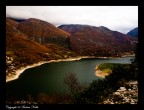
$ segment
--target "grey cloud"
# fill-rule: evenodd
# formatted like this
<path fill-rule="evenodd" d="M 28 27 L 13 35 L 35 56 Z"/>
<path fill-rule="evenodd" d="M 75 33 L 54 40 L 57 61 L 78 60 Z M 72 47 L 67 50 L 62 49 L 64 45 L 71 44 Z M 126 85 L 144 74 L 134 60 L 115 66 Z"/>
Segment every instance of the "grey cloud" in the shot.
<path fill-rule="evenodd" d="M 96 26 L 105 26 L 111 29 L 119 31 L 124 33 L 128 33 L 127 32 L 129 28 L 131 30 L 133 27 L 138 25 L 138 7 L 136 6 L 110 6 L 112 7 L 106 6 L 6 6 L 6 15 L 7 17 L 24 18 L 26 19 L 31 18 L 37 18 L 51 23 L 57 26 L 63 24 L 84 24 Z"/>

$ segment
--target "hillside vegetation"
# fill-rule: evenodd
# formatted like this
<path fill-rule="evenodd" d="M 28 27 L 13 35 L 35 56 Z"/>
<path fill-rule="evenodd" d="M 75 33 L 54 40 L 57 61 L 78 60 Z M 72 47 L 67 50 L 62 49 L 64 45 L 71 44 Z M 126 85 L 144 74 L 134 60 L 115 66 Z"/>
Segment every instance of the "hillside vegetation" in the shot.
<path fill-rule="evenodd" d="M 58 27 L 67 32 L 71 33 L 70 37 L 69 35 L 70 49 L 81 55 L 85 55 L 100 56 L 108 56 L 106 57 L 113 56 L 121 56 L 125 54 L 130 54 L 134 53 L 134 50 L 137 40 L 136 38 L 133 38 L 125 34 L 119 33 L 121 32 L 113 31 L 103 26 L 98 27 L 86 25 L 62 25 Z"/>
<path fill-rule="evenodd" d="M 13 19 L 8 18 L 7 20 L 6 18 L 6 56 L 7 72 L 6 72 L 7 74 L 12 72 L 16 69 L 20 68 L 21 66 L 25 66 L 42 61 L 47 61 L 51 60 L 62 59 L 72 57 L 74 57 L 78 55 L 68 49 L 67 47 L 59 45 L 59 44 L 52 43 L 48 43 L 44 45 L 37 42 L 31 39 L 29 39 L 29 36 L 25 33 L 18 29 L 17 26 L 20 24 L 15 21 L 11 20 Z M 60 30 L 59 28 L 58 30 Z M 34 31 L 35 33 L 35 30 Z"/>
<path fill-rule="evenodd" d="M 138 67 L 133 67 L 133 63 L 132 65 L 126 64 L 127 65 L 119 64 L 110 64 L 109 66 L 108 62 L 104 67 L 105 68 L 112 67 L 112 73 L 105 78 L 106 79 L 98 80 L 94 80 L 87 86 L 79 83 L 79 82 L 75 73 L 68 74 L 65 78 L 64 80 L 64 84 L 66 84 L 70 91 L 70 95 L 69 93 L 65 94 L 54 94 L 50 95 L 45 93 L 38 93 L 36 97 L 32 95 L 29 95 L 29 97 L 26 97 L 24 102 L 19 101 L 21 99 L 12 98 L 7 100 L 7 103 L 23 104 L 25 102 L 26 103 L 35 104 L 33 103 L 40 104 L 106 104 L 111 104 L 111 102 L 105 100 L 112 100 L 116 102 L 118 104 L 129 104 L 134 103 L 130 101 L 128 102 L 121 99 L 123 99 L 122 96 L 120 96 L 112 95 L 118 93 L 115 91 L 119 90 L 120 92 L 119 88 L 126 88 L 130 92 L 124 91 L 128 93 L 124 95 L 126 95 L 124 98 L 128 95 L 129 99 L 131 100 L 131 99 L 135 100 L 135 103 L 137 103 L 138 99 L 138 97 L 136 89 L 133 90 L 133 88 L 129 83 L 130 81 L 130 83 L 136 80 L 137 80 L 138 72 L 136 69 Z M 131 97 L 129 94 L 131 91 Z"/>
<path fill-rule="evenodd" d="M 41 44 L 45 44 L 52 43 L 60 45 L 67 47 L 68 46 L 68 42 L 67 38 L 69 35 L 70 34 L 66 32 L 58 28 L 57 28 L 53 25 L 45 21 L 44 21 L 37 19 L 31 18 L 29 19 L 24 21 L 20 23 L 18 23 L 20 24 L 16 27 L 24 33 L 28 35 L 28 38 L 37 42 Z"/>

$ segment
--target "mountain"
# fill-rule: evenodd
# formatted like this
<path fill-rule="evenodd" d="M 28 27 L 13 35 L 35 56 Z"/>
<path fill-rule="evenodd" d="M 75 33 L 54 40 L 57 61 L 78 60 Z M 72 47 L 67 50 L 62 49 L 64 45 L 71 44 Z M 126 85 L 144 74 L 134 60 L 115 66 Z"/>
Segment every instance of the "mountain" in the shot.
<path fill-rule="evenodd" d="M 127 35 L 138 38 L 138 28 L 138 27 L 131 30 L 127 33 Z"/>
<path fill-rule="evenodd" d="M 29 39 L 30 37 L 22 31 L 18 29 L 18 25 L 21 24 L 9 18 L 7 18 L 6 21 L 6 56 L 11 58 L 12 60 L 13 58 L 13 63 L 15 66 L 16 67 L 22 66 L 39 62 L 40 61 L 52 60 L 64 58 L 73 57 L 77 56 L 78 55 L 74 53 L 67 48 L 66 48 L 63 46 L 51 43 L 46 44 L 48 45 L 43 45 L 33 40 Z M 8 67 L 6 68 L 9 68 L 9 64 Z M 36 29 L 32 30 L 33 31 Z M 29 29 L 31 29 L 30 27 Z M 58 30 L 60 30 L 59 28 Z"/>
<path fill-rule="evenodd" d="M 50 23 L 38 19 L 32 18 L 18 22 L 17 21 L 7 17 L 6 22 L 6 52 L 8 56 L 10 56 L 14 57 L 15 62 L 21 64 L 25 63 L 30 64 L 43 60 L 61 59 L 64 58 L 75 57 L 79 55 L 98 56 L 120 56 L 127 53 L 134 51 L 135 45 L 137 41 L 137 39 L 121 33 L 116 31 L 113 31 L 103 26 L 98 27 L 86 25 L 62 25 L 58 27 L 58 28 L 53 25 Z M 8 54 L 10 53 L 14 53 L 12 55 Z"/>
<path fill-rule="evenodd" d="M 19 30 L 14 26 L 13 26 L 13 21 L 12 20 L 7 19 L 6 22 L 6 53 L 13 52 L 12 57 L 15 57 L 15 62 L 24 63 L 24 62 L 29 64 L 43 60 L 49 56 L 46 56 L 45 54 L 50 52 L 50 49 L 46 48 L 45 46 L 41 45 L 38 43 L 27 38 L 27 35 L 22 32 Z M 11 21 L 12 21 L 11 23 L 10 21 Z"/>
<path fill-rule="evenodd" d="M 125 34 L 115 31 L 113 31 L 103 26 L 98 27 L 86 25 L 62 25 L 58 27 L 58 28 L 51 24 L 47 22 L 37 19 L 32 18 L 18 22 L 17 21 L 10 18 L 6 18 L 6 69 L 6 74 L 10 76 L 9 72 L 13 72 L 14 71 L 18 68 L 31 64 L 36 63 L 41 61 L 45 61 L 61 59 L 86 55 L 87 56 L 101 56 L 99 57 L 105 56 L 109 57 L 110 56 L 114 57 L 115 56 L 121 56 L 127 54 L 133 53 L 137 40 L 135 37 L 131 37 Z"/>
<path fill-rule="evenodd" d="M 41 44 L 45 45 L 50 43 L 55 44 L 66 47 L 68 47 L 68 40 L 67 38 L 69 35 L 70 34 L 60 29 L 49 23 L 48 22 L 33 18 L 29 18 L 31 19 L 28 19 L 19 23 L 17 27 L 19 30 L 28 35 L 29 39 L 37 42 Z"/>
<path fill-rule="evenodd" d="M 81 25 L 77 24 L 75 25 L 62 25 L 57 28 L 59 28 L 65 31 L 70 33 L 71 34 L 70 37 L 69 35 L 70 49 L 81 55 L 86 55 L 103 56 L 114 56 L 121 55 L 125 53 L 131 52 L 134 50 L 137 39 L 128 36 L 128 35 L 120 33 L 121 32 L 113 31 L 103 26 L 98 27 L 86 25 Z"/>

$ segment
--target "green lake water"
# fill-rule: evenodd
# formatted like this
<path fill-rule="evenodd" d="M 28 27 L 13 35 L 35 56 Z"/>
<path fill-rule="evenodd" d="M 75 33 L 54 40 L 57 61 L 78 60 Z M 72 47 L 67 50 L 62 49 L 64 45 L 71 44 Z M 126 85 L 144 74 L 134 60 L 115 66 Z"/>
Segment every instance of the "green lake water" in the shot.
<path fill-rule="evenodd" d="M 64 79 L 66 75 L 67 74 L 71 73 L 75 73 L 77 76 L 80 83 L 84 83 L 88 85 L 90 83 L 94 80 L 101 79 L 95 75 L 95 68 L 97 64 L 106 63 L 106 62 L 113 63 L 118 63 L 129 64 L 132 57 L 125 57 L 123 58 L 110 58 L 106 59 L 100 58 L 88 58 L 75 61 L 64 61 L 58 62 L 48 63 L 25 70 L 19 77 L 18 79 L 11 81 L 6 83 L 6 90 L 7 94 L 11 94 L 15 96 L 23 96 L 27 94 L 31 94 L 46 93 L 50 94 L 57 93 L 63 93 L 67 92 L 67 87 L 64 83 Z"/>

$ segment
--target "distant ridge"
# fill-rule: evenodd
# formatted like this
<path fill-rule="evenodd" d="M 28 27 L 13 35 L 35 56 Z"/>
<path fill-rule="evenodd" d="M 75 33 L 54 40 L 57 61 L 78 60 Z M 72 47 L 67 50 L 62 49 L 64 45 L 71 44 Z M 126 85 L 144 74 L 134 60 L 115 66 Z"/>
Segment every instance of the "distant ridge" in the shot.
<path fill-rule="evenodd" d="M 82 55 L 86 55 L 103 56 L 114 56 L 121 55 L 124 53 L 132 52 L 134 49 L 135 45 L 137 41 L 137 39 L 128 36 L 128 35 L 115 31 L 113 31 L 109 29 L 106 27 L 102 26 L 98 27 L 86 25 L 81 25 L 75 24 L 77 25 L 62 25 L 57 28 L 59 28 L 67 32 L 71 33 L 71 36 L 69 36 L 70 45 L 71 49 L 77 53 L 81 54 Z"/>
<path fill-rule="evenodd" d="M 128 32 L 127 35 L 138 38 L 138 27 L 137 27 L 133 29 Z"/>

